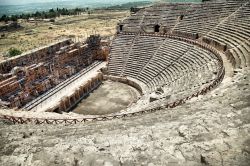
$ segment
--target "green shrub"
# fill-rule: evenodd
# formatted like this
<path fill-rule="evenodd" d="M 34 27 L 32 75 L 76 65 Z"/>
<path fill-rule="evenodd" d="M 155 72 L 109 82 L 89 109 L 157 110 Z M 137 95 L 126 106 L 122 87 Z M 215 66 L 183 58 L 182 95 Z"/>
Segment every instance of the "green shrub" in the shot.
<path fill-rule="evenodd" d="M 18 49 L 14 48 L 10 48 L 8 52 L 8 56 L 11 57 L 12 57 L 22 54 L 22 53 L 23 52 Z"/>

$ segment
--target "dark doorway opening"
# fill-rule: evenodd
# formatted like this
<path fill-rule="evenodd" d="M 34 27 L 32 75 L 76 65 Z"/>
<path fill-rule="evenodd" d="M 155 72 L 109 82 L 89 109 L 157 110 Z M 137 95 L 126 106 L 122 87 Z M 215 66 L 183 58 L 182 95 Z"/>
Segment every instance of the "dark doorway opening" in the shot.
<path fill-rule="evenodd" d="M 183 20 L 184 16 L 185 15 L 181 15 L 180 18 L 180 20 Z"/>
<path fill-rule="evenodd" d="M 122 31 L 123 31 L 123 25 L 119 25 L 119 30 Z"/>
<path fill-rule="evenodd" d="M 59 114 L 63 114 L 62 113 L 59 108 L 58 106 L 57 108 L 52 111 Z"/>
<path fill-rule="evenodd" d="M 154 30 L 154 32 L 159 32 L 160 31 L 160 27 L 157 23 L 157 25 L 155 25 Z"/>

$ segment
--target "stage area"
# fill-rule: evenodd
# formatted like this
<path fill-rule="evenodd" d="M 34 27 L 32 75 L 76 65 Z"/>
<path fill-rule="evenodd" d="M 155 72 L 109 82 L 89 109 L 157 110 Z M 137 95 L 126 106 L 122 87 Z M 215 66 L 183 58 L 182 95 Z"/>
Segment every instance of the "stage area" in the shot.
<path fill-rule="evenodd" d="M 108 114 L 121 111 L 121 110 L 126 108 L 128 106 L 133 102 L 136 101 L 138 96 L 139 96 L 139 92 L 134 88 L 128 85 L 119 82 L 115 82 L 111 81 L 107 80 L 109 81 L 105 81 L 95 90 L 86 98 L 81 101 L 72 112 L 87 115 L 101 115 Z"/>

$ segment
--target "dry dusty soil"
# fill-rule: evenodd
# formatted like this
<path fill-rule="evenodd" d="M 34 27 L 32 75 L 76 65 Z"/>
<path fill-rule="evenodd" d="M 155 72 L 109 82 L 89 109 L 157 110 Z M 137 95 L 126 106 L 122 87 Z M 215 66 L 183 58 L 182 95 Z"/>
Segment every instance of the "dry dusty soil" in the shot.
<path fill-rule="evenodd" d="M 109 114 L 121 111 L 122 109 L 126 109 L 131 103 L 136 101 L 139 94 L 136 89 L 132 87 L 122 83 L 110 81 L 104 81 L 98 88 L 91 93 L 90 94 L 87 98 L 82 100 L 72 112 L 87 115 L 100 115 Z"/>
<path fill-rule="evenodd" d="M 0 62 L 4 59 L 3 55 L 12 47 L 19 49 L 23 52 L 49 44 L 63 38 L 71 38 L 75 41 L 82 41 L 86 39 L 89 35 L 94 34 L 99 34 L 102 36 L 111 37 L 116 31 L 116 27 L 117 23 L 125 17 L 129 15 L 129 11 L 120 11 L 98 10 L 89 15 L 85 13 L 77 16 L 63 16 L 56 19 L 55 23 L 46 22 L 40 21 L 36 23 L 31 23 L 24 20 L 19 20 L 20 25 L 24 27 L 23 29 L 15 32 L 4 33 L 5 37 L 0 38 Z"/>

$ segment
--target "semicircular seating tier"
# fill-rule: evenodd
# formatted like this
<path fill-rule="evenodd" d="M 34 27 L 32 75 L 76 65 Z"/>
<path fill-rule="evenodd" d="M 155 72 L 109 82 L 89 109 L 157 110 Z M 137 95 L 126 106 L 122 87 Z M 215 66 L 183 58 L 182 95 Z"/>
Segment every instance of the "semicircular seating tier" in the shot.
<path fill-rule="evenodd" d="M 227 0 L 223 1 L 210 1 L 199 3 L 186 3 L 182 4 L 166 3 L 151 6 L 140 10 L 129 17 L 119 24 L 123 25 L 122 32 L 145 33 L 155 33 L 154 28 L 156 25 L 160 27 L 158 32 L 181 36 L 186 38 L 199 39 L 207 43 L 224 52 L 230 61 L 236 69 L 241 68 L 250 67 L 250 0 Z"/>
<path fill-rule="evenodd" d="M 219 43 L 227 46 L 226 50 L 225 51 L 228 56 L 232 58 L 233 58 L 233 63 L 236 68 L 241 68 L 250 67 L 250 1 L 242 6 L 236 11 L 230 15 L 227 19 L 224 20 L 213 29 L 207 33 L 203 40 L 210 39 Z"/>
<path fill-rule="evenodd" d="M 112 43 L 108 66 L 109 74 L 115 76 L 124 77 L 137 83 L 142 89 L 143 94 L 141 102 L 145 103 L 140 105 L 140 109 L 144 109 L 142 105 L 147 105 L 147 103 L 152 96 L 156 95 L 158 101 L 165 100 L 169 101 L 174 101 L 189 95 L 201 89 L 206 85 L 216 79 L 221 65 L 217 57 L 211 52 L 201 48 L 196 45 L 182 41 L 165 37 L 127 34 L 118 34 Z M 159 92 L 161 92 L 159 96 Z"/>

